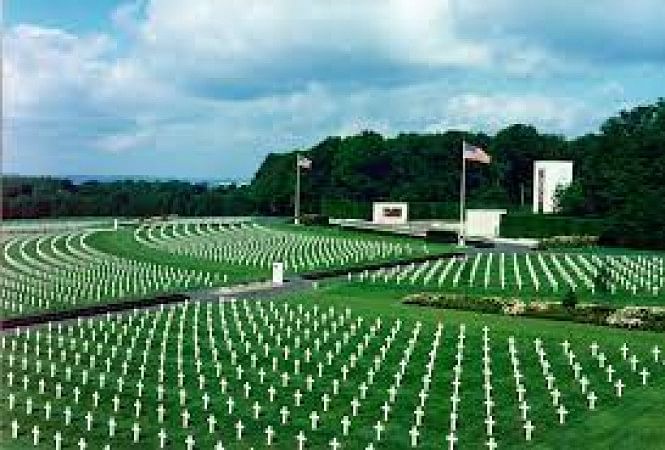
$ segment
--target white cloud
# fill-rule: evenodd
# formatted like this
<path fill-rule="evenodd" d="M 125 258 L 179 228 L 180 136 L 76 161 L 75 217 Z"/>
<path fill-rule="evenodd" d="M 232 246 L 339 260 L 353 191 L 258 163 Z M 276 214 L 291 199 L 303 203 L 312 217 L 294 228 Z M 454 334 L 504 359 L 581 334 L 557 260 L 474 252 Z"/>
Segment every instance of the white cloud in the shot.
<path fill-rule="evenodd" d="M 589 131 L 620 104 L 625 107 L 629 88 L 605 75 L 602 79 L 581 77 L 575 90 L 553 78 L 579 62 L 580 53 L 572 60 L 562 57 L 562 44 L 555 46 L 533 28 L 523 29 L 502 8 L 512 9 L 517 18 L 533 13 L 535 24 L 546 20 L 529 7 L 516 12 L 519 2 L 488 0 L 486 9 L 471 9 L 472 2 L 422 0 L 416 9 L 412 0 L 311 2 L 303 0 L 190 0 L 135 0 L 116 9 L 111 20 L 123 36 L 99 34 L 81 36 L 27 24 L 8 27 L 5 38 L 3 102 L 11 136 L 7 140 L 14 165 L 24 171 L 39 154 L 40 167 L 52 166 L 54 172 L 100 172 L 250 175 L 267 152 L 314 144 L 328 134 L 350 134 L 369 127 L 385 134 L 441 130 L 458 127 L 491 132 L 513 122 L 531 123 L 547 131 L 571 134 Z M 579 19 L 557 17 L 548 5 L 549 19 L 566 29 Z"/>
<path fill-rule="evenodd" d="M 486 41 L 492 40 L 501 45 L 530 49 L 548 54 L 553 58 L 561 59 L 569 63 L 586 64 L 587 71 L 593 63 L 603 62 L 608 63 L 665 62 L 665 3 L 661 0 L 605 0 L 599 1 L 577 0 L 564 1 L 558 0 L 485 0 L 481 1 L 453 0 L 451 8 L 454 12 L 456 28 L 461 35 L 469 39 Z"/>
<path fill-rule="evenodd" d="M 90 95 L 89 87 L 96 81 L 101 81 L 108 66 L 103 57 L 112 47 L 112 41 L 106 36 L 101 34 L 84 37 L 79 37 L 57 29 L 51 29 L 28 25 L 19 25 L 9 29 L 4 36 L 3 47 L 4 54 L 3 65 L 5 114 L 19 115 L 36 107 L 42 107 L 59 102 L 68 102 L 73 97 Z"/>

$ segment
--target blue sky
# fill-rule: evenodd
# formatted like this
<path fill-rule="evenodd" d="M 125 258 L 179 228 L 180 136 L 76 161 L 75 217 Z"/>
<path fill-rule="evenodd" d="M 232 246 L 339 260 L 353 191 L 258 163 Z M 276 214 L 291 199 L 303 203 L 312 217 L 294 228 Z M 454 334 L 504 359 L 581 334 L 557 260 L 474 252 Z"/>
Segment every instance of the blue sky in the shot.
<path fill-rule="evenodd" d="M 665 95 L 665 4 L 662 0 L 533 1 L 519 0 L 346 0 L 314 2 L 310 0 L 94 0 L 6 0 L 4 14 L 3 109 L 4 115 L 3 172 L 30 174 L 92 174 L 227 178 L 250 178 L 267 153 L 309 146 L 329 135 L 349 135 L 370 128 L 390 136 L 402 132 L 436 132 L 453 128 L 493 132 L 510 123 L 530 123 L 545 131 L 574 136 L 593 131 L 611 114 Z"/>

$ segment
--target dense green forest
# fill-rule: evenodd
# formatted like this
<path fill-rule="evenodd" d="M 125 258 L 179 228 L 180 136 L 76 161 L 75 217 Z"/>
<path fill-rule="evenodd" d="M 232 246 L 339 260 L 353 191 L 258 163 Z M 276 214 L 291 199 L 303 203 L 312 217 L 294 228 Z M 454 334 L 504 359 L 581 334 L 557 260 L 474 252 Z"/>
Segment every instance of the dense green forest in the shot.
<path fill-rule="evenodd" d="M 665 99 L 659 99 L 656 103 L 622 112 L 606 121 L 598 132 L 573 139 L 541 133 L 532 126 L 519 124 L 509 126 L 492 136 L 454 131 L 438 134 L 401 134 L 390 139 L 370 131 L 347 137 L 328 137 L 311 148 L 299 151 L 313 161 L 312 168 L 302 176 L 303 212 L 340 216 L 361 216 L 367 214 L 369 202 L 385 199 L 410 201 L 416 217 L 454 217 L 459 190 L 462 140 L 484 147 L 493 158 L 491 165 L 469 165 L 467 180 L 469 206 L 504 207 L 516 212 L 528 208 L 531 202 L 533 160 L 541 159 L 569 159 L 575 162 L 575 183 L 560 196 L 561 214 L 574 216 L 603 218 L 605 225 L 604 240 L 614 244 L 647 247 L 665 247 Z M 67 180 L 48 178 L 3 177 L 2 213 L 5 218 L 68 216 L 142 216 L 162 214 L 201 215 L 244 215 L 253 214 L 288 215 L 292 213 L 296 152 L 267 155 L 250 185 L 219 187 L 181 182 L 151 182 L 121 181 L 109 183 L 88 182 L 78 186 Z"/>

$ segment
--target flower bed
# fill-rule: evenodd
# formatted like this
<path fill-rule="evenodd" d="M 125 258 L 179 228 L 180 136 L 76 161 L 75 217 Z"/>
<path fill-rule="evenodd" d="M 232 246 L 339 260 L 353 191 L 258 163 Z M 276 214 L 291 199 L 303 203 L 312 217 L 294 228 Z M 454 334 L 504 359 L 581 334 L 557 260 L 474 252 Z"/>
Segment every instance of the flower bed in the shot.
<path fill-rule="evenodd" d="M 617 307 L 595 304 L 580 304 L 568 309 L 558 302 L 548 302 L 536 301 L 526 302 L 521 299 L 509 299 L 494 297 L 472 297 L 464 295 L 452 294 L 418 293 L 407 296 L 403 301 L 406 304 L 438 308 L 474 311 L 484 313 L 567 321 L 633 329 L 660 331 L 665 332 L 665 307 L 647 307 L 637 306 Z"/>

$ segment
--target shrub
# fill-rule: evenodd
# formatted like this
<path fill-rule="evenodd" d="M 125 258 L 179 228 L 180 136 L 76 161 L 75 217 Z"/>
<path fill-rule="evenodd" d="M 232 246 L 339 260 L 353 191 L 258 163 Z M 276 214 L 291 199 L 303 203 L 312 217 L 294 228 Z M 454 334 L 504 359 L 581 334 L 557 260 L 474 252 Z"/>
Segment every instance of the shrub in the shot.
<path fill-rule="evenodd" d="M 305 214 L 300 216 L 300 220 L 301 224 L 305 225 L 328 226 L 329 224 L 329 217 L 325 215 L 317 214 Z"/>
<path fill-rule="evenodd" d="M 577 295 L 575 291 L 571 288 L 565 295 L 562 300 L 562 306 L 567 309 L 570 310 L 575 309 L 577 305 L 578 301 Z"/>

